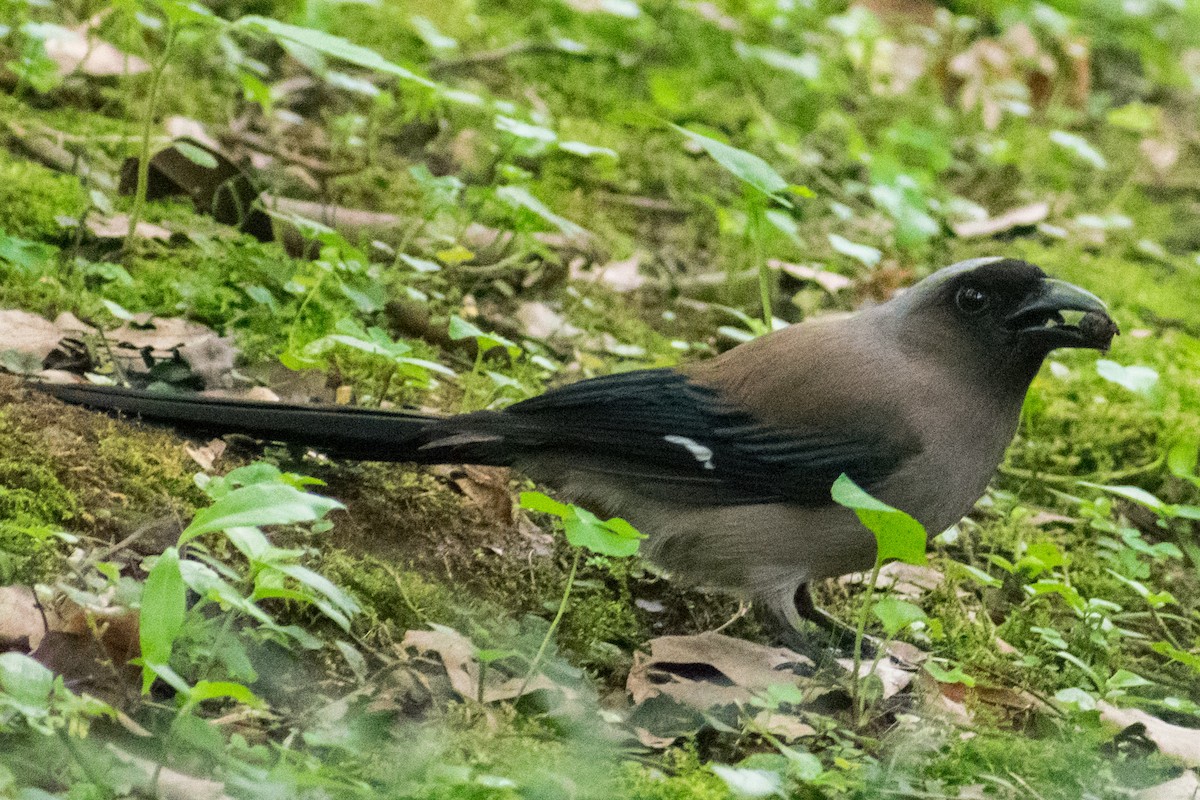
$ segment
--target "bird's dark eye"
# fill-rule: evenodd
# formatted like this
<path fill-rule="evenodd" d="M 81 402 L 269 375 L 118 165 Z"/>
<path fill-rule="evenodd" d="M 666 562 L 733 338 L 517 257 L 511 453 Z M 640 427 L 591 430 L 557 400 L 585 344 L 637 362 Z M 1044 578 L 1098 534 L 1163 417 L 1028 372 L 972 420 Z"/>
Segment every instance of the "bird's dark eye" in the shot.
<path fill-rule="evenodd" d="M 978 314 L 985 310 L 991 302 L 988 294 L 975 287 L 967 286 L 959 289 L 955 298 L 957 307 L 966 314 Z"/>

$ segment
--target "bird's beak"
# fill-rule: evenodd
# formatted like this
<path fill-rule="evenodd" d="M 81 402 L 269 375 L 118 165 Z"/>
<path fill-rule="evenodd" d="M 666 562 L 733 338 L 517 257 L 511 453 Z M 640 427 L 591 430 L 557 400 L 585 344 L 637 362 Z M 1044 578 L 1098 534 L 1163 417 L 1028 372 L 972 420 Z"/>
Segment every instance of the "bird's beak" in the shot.
<path fill-rule="evenodd" d="M 1077 348 L 1090 348 L 1107 351 L 1113 337 L 1119 333 L 1119 328 L 1109 315 L 1105 303 L 1093 294 L 1077 286 L 1060 280 L 1045 278 L 1004 321 L 1008 327 L 1025 339 L 1047 351 L 1062 347 Z M 1068 323 L 1067 314 L 1073 320 Z"/>

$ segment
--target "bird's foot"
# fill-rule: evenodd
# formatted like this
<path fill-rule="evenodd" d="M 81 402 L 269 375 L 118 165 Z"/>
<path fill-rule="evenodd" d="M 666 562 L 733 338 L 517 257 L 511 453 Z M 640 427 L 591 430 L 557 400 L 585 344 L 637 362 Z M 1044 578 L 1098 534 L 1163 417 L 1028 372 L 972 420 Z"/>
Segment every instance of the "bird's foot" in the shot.
<path fill-rule="evenodd" d="M 794 596 L 792 609 L 771 609 L 764 620 L 778 644 L 801 652 L 832 651 L 840 657 L 854 657 L 856 645 L 861 648 L 860 658 L 873 659 L 884 645 L 880 640 L 864 633 L 860 636 L 858 629 L 841 621 L 816 606 L 813 601 L 806 583 L 797 589 Z"/>

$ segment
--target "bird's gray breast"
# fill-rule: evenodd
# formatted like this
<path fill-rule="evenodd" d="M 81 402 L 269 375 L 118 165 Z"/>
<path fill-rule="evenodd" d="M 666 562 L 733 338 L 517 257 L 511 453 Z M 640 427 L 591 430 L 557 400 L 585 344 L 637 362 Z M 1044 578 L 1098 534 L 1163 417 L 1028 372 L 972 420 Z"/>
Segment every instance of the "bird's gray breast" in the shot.
<path fill-rule="evenodd" d="M 913 392 L 917 402 L 909 404 L 911 421 L 922 442 L 921 451 L 909 459 L 884 483 L 879 492 L 880 498 L 916 517 L 926 528 L 930 536 L 936 535 L 956 523 L 969 512 L 984 493 L 1016 431 L 1020 410 L 1019 398 L 964 387 L 964 383 L 938 382 Z M 947 387 L 958 387 L 957 392 Z"/>

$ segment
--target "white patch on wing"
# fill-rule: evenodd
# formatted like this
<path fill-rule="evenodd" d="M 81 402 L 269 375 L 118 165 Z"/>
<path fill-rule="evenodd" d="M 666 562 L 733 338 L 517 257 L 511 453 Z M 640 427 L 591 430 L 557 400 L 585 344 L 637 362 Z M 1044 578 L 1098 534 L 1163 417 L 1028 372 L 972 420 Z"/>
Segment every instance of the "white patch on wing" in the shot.
<path fill-rule="evenodd" d="M 714 465 L 712 461 L 714 454 L 711 448 L 705 446 L 688 437 L 673 435 L 667 435 L 663 437 L 666 442 L 679 445 L 688 450 L 691 455 L 707 469 L 715 469 Z"/>
<path fill-rule="evenodd" d="M 442 447 L 449 447 L 474 444 L 491 443 L 503 441 L 503 437 L 498 435 L 478 433 L 463 432 L 432 441 L 420 447 L 420 450 Z"/>

